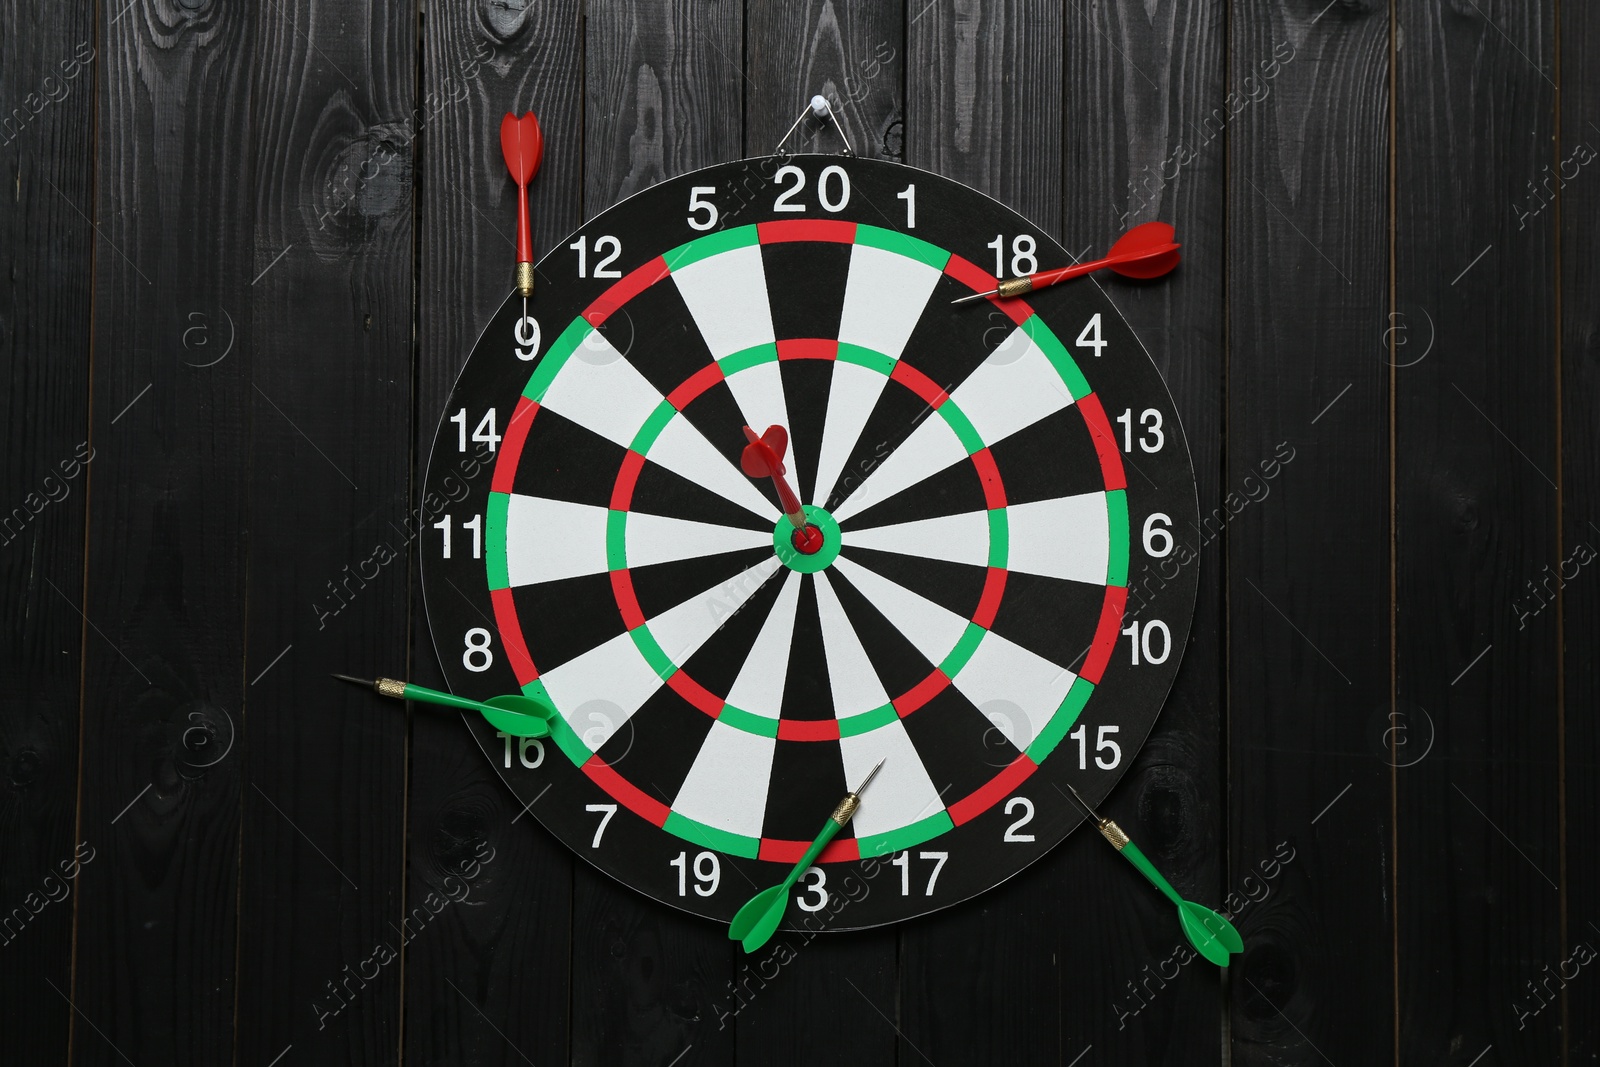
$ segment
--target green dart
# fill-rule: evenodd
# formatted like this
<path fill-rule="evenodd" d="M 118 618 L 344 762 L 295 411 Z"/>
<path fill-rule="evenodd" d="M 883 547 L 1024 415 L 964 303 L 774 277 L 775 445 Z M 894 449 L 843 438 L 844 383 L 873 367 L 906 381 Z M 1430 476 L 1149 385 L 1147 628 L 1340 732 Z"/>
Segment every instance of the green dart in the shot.
<path fill-rule="evenodd" d="M 1197 951 L 1217 966 L 1227 967 L 1231 953 L 1243 952 L 1242 938 L 1230 922 L 1220 914 L 1202 905 L 1182 899 L 1167 880 L 1114 821 L 1100 816 L 1081 796 L 1071 784 L 1066 785 L 1072 796 L 1096 824 L 1103 837 L 1126 858 L 1176 905 L 1184 933 Z"/>
<path fill-rule="evenodd" d="M 828 843 L 851 818 L 859 805 L 860 796 L 885 762 L 881 758 L 859 786 L 842 799 L 828 818 L 814 841 L 783 882 L 752 897 L 735 915 L 730 925 L 729 938 L 740 941 L 746 953 L 754 952 L 764 945 L 776 930 L 787 909 L 789 891 L 801 875 L 814 861 Z"/>
<path fill-rule="evenodd" d="M 370 688 L 380 695 L 396 699 L 417 701 L 442 706 L 479 712 L 495 728 L 511 736 L 537 738 L 548 736 L 550 732 L 549 720 L 556 714 L 547 704 L 519 694 L 498 695 L 482 702 L 390 678 L 367 680 L 334 673 L 335 679 Z"/>

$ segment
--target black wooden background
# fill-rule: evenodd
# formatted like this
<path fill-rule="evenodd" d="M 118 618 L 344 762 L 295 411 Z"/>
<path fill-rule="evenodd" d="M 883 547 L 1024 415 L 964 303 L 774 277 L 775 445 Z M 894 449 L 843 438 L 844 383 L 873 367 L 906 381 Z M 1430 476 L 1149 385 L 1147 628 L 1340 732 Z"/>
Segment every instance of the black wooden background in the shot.
<path fill-rule="evenodd" d="M 1600 7 L 1587 0 L 481 0 L 415 6 L 338 0 L 0 0 L 0 1062 L 8 1064 L 910 1064 L 1573 1065 L 1600 1060 L 1600 677 L 1593 664 L 1600 627 Z M 687 169 L 770 150 L 812 92 L 832 95 L 859 151 L 928 168 L 998 196 L 1079 251 L 1154 217 L 1178 225 L 1185 264 L 1159 287 L 1107 286 L 1168 377 L 1196 462 L 1205 532 L 1197 622 L 1173 699 L 1109 807 L 1189 897 L 1233 906 L 1248 949 L 1228 972 L 1172 961 L 1179 936 L 1170 908 L 1087 832 L 979 901 L 894 930 L 817 938 L 786 965 L 739 957 L 722 930 L 643 900 L 574 859 L 520 812 L 458 720 L 375 700 L 327 679 L 333 669 L 438 682 L 405 521 L 450 382 L 511 281 L 513 214 L 496 131 L 505 110 L 537 110 L 548 141 L 533 208 L 539 250 L 624 195 Z M 469 897 L 401 936 L 406 911 L 486 855 Z M 352 597 L 332 587 L 377 567 Z"/>

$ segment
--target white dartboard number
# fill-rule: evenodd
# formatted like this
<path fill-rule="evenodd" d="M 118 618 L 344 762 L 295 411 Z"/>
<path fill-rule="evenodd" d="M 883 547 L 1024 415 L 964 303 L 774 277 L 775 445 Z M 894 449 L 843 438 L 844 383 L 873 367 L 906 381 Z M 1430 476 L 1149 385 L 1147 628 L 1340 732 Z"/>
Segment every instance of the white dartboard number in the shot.
<path fill-rule="evenodd" d="M 1094 759 L 1095 766 L 1103 770 L 1111 770 L 1119 765 L 1122 757 L 1121 747 L 1110 735 L 1118 733 L 1121 728 L 1116 725 L 1100 725 L 1097 730 L 1095 746 L 1096 752 Z M 1088 765 L 1087 738 L 1087 724 L 1081 724 L 1069 734 L 1070 738 L 1078 742 L 1079 754 L 1079 768 L 1086 770 Z M 1100 754 L 1108 751 L 1109 757 Z"/>
<path fill-rule="evenodd" d="M 817 184 L 817 197 L 822 208 L 831 213 L 838 213 L 849 204 L 851 189 L 848 173 L 839 165 L 830 165 L 821 171 Z M 773 178 L 775 184 L 781 187 L 791 178 L 794 183 L 783 190 L 774 201 L 773 208 L 775 212 L 803 212 L 807 210 L 807 204 L 793 200 L 802 192 L 806 183 L 806 175 L 800 167 L 790 164 L 777 169 Z"/>
<path fill-rule="evenodd" d="M 513 335 L 517 346 L 514 350 L 516 357 L 522 361 L 531 361 L 537 356 L 541 338 L 541 332 L 537 320 L 530 316 L 524 316 L 513 326 Z"/>
<path fill-rule="evenodd" d="M 821 868 L 813 866 L 808 868 L 801 877 L 802 882 L 810 882 L 804 885 L 796 901 L 797 905 L 804 911 L 813 913 L 822 910 L 828 903 L 829 895 L 825 888 L 826 874 Z M 814 901 L 807 898 L 815 894 Z"/>
<path fill-rule="evenodd" d="M 933 867 L 929 874 L 924 893 L 925 896 L 933 896 L 937 879 L 948 857 L 948 852 L 918 851 L 918 859 L 933 861 Z M 890 864 L 901 868 L 901 884 L 902 896 L 909 896 L 911 889 L 910 869 L 911 865 L 910 851 L 901 853 L 891 860 Z"/>
<path fill-rule="evenodd" d="M 602 235 L 595 238 L 592 250 L 597 258 L 592 276 L 597 279 L 613 279 L 621 277 L 621 271 L 610 266 L 621 256 L 622 248 L 620 240 L 613 235 Z M 577 277 L 582 278 L 588 277 L 587 270 L 588 236 L 581 236 L 567 247 L 577 252 Z M 608 247 L 610 251 L 609 255 L 605 254 Z"/>
<path fill-rule="evenodd" d="M 460 524 L 462 529 L 472 533 L 472 558 L 477 559 L 481 558 L 482 546 L 482 515 L 478 514 Z M 452 556 L 452 515 L 446 514 L 430 527 L 442 532 L 442 558 L 449 560 Z"/>
<path fill-rule="evenodd" d="M 1171 532 L 1172 522 L 1170 516 L 1164 513 L 1153 513 L 1145 519 L 1142 532 L 1144 550 L 1147 555 L 1153 558 L 1163 558 L 1173 552 L 1174 542 Z"/>
<path fill-rule="evenodd" d="M 1033 842 L 1037 839 L 1033 833 L 1020 833 L 1021 828 L 1031 822 L 1035 814 L 1035 809 L 1031 800 L 1023 796 L 1016 796 L 1009 799 L 1004 806 L 1004 814 L 1011 815 L 1015 812 L 1021 812 L 1021 816 L 1008 826 L 1002 839 L 1004 842 L 1023 843 Z"/>
<path fill-rule="evenodd" d="M 1103 348 L 1109 343 L 1102 338 L 1101 329 L 1102 313 L 1095 313 L 1089 320 L 1077 338 L 1075 343 L 1079 346 L 1093 349 L 1095 358 L 1101 357 Z"/>
<path fill-rule="evenodd" d="M 695 880 L 694 891 L 699 896 L 708 897 L 714 894 L 720 882 L 720 864 L 716 854 L 708 851 L 702 851 L 695 856 L 692 867 Z M 678 869 L 678 896 L 686 896 L 688 892 L 688 876 L 690 869 L 687 853 L 682 851 L 668 864 Z"/>
<path fill-rule="evenodd" d="M 602 814 L 592 840 L 591 849 L 599 849 L 605 831 L 609 823 L 618 810 L 618 805 L 614 803 L 608 804 L 592 804 L 584 806 L 586 812 Z"/>
<path fill-rule="evenodd" d="M 487 451 L 494 452 L 502 438 L 496 431 L 496 409 L 491 407 L 485 413 L 472 432 L 471 441 L 486 445 Z M 467 450 L 468 434 L 467 429 L 468 419 L 467 410 L 464 406 L 447 420 L 458 425 L 458 451 L 464 454 Z"/>
<path fill-rule="evenodd" d="M 1036 256 L 1037 246 L 1035 238 L 1028 234 L 1020 234 L 1013 237 L 1011 244 L 1010 277 L 1020 277 L 1038 272 L 1038 265 Z M 994 273 L 997 278 L 1006 276 L 1005 239 L 1004 234 L 997 234 L 994 239 L 985 246 L 995 251 L 995 269 Z"/>
<path fill-rule="evenodd" d="M 487 629 L 475 626 L 464 633 L 464 651 L 462 657 L 462 664 L 466 669 L 475 673 L 486 672 L 492 664 L 494 659 L 490 644 L 493 637 Z"/>
<path fill-rule="evenodd" d="M 699 231 L 708 231 L 716 225 L 719 218 L 719 212 L 715 204 L 707 198 L 716 191 L 716 186 L 697 186 L 691 188 L 686 221 L 690 228 Z"/>
<path fill-rule="evenodd" d="M 1163 664 L 1171 653 L 1171 632 L 1164 621 L 1155 619 L 1145 623 L 1135 619 L 1119 633 L 1130 637 L 1132 664 L 1136 666 L 1141 664 L 1141 650 L 1143 654 L 1143 661 L 1153 665 Z"/>
<path fill-rule="evenodd" d="M 1142 431 L 1138 440 L 1139 449 L 1147 453 L 1154 453 L 1160 451 L 1164 444 L 1163 419 L 1160 411 L 1148 407 L 1140 413 L 1138 421 Z M 1123 450 L 1130 453 L 1134 447 L 1134 421 L 1131 408 L 1128 408 L 1114 420 L 1123 426 Z"/>
<path fill-rule="evenodd" d="M 901 192 L 896 194 L 896 198 L 906 201 L 906 229 L 913 229 L 916 225 L 916 215 L 915 184 L 910 184 Z"/>
<path fill-rule="evenodd" d="M 517 757 L 522 767 L 534 770 L 544 762 L 545 750 L 541 740 L 535 738 L 515 737 L 502 731 L 497 731 L 496 736 L 504 740 L 504 766 L 507 770 L 512 767 L 513 740 L 517 741 Z M 536 755 L 530 759 L 528 753 L 530 748 L 537 749 Z"/>

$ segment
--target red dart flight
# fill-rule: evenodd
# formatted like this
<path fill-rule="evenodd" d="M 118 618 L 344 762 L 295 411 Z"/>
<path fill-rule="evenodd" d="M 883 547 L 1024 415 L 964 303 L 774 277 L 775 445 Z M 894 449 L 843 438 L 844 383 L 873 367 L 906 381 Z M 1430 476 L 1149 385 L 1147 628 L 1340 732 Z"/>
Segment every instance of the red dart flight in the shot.
<path fill-rule="evenodd" d="M 519 118 L 509 111 L 503 118 L 500 129 L 502 150 L 507 167 L 518 188 L 517 263 L 517 288 L 525 299 L 533 294 L 534 272 L 527 190 L 528 184 L 536 174 L 542 161 L 543 145 L 542 133 L 535 115 L 530 111 Z"/>
<path fill-rule="evenodd" d="M 753 478 L 771 477 L 785 514 L 795 531 L 793 542 L 795 548 L 804 554 L 813 554 L 823 546 L 823 533 L 814 526 L 808 523 L 800 500 L 785 478 L 786 468 L 782 461 L 788 445 L 787 431 L 781 425 L 773 425 L 760 435 L 748 426 L 742 428 L 748 443 L 741 453 L 740 462 L 741 468 L 746 475 Z"/>

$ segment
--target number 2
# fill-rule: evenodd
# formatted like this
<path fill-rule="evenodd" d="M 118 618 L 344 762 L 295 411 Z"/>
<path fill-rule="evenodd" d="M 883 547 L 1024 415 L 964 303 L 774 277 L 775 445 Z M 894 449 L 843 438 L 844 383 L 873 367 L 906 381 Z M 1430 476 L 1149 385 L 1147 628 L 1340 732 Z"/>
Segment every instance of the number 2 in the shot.
<path fill-rule="evenodd" d="M 1031 822 L 1035 814 L 1035 809 L 1031 800 L 1023 796 L 1014 796 L 1007 801 L 1004 808 L 1004 813 L 1009 815 L 1018 810 L 1022 812 L 1021 816 L 1007 828 L 1002 840 L 1006 842 L 1032 842 L 1036 840 L 1035 835 L 1031 833 L 1017 833 L 1021 828 Z"/>

